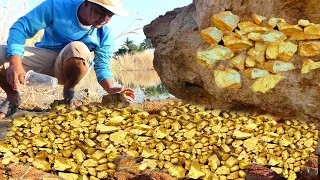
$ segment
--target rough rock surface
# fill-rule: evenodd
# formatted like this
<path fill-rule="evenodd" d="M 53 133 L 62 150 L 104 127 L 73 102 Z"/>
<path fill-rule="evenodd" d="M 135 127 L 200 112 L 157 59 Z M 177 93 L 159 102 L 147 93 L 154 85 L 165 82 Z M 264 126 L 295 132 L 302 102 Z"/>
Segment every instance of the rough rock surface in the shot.
<path fill-rule="evenodd" d="M 320 13 L 317 12 L 320 8 L 320 4 L 318 0 L 216 0 L 195 0 L 188 6 L 168 12 L 163 16 L 157 18 L 148 25 L 144 27 L 144 32 L 148 38 L 150 38 L 154 47 L 156 48 L 155 53 L 154 66 L 162 81 L 171 94 L 175 95 L 178 98 L 196 103 L 204 103 L 214 108 L 220 108 L 227 109 L 239 107 L 260 107 L 265 110 L 287 116 L 294 116 L 306 119 L 320 119 L 320 111 L 317 110 L 320 105 L 320 70 L 315 70 L 308 74 L 304 75 L 300 75 L 301 59 L 297 55 L 292 62 L 297 65 L 295 70 L 284 73 L 287 79 L 281 82 L 273 89 L 264 94 L 259 92 L 253 93 L 250 87 L 254 81 L 242 78 L 242 88 L 226 90 L 218 88 L 215 84 L 213 71 L 197 63 L 196 56 L 197 49 L 201 48 L 205 48 L 209 46 L 199 35 L 201 30 L 210 26 L 214 26 L 211 20 L 212 15 L 228 10 L 241 17 L 241 20 L 252 20 L 251 14 L 254 13 L 265 16 L 269 18 L 274 17 L 284 18 L 288 23 L 296 23 L 300 19 L 307 19 L 314 23 L 320 23 Z M 315 57 L 313 61 L 320 61 L 320 57 Z"/>

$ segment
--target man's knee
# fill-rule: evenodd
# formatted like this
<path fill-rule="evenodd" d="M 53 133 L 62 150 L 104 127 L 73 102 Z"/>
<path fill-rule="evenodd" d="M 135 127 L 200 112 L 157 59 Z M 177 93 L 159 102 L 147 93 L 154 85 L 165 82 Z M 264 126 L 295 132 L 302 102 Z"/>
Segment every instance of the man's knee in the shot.
<path fill-rule="evenodd" d="M 89 64 L 90 58 L 91 60 L 91 55 L 90 51 L 87 46 L 83 43 L 79 41 L 75 41 L 70 43 L 65 47 L 62 57 L 63 61 L 65 62 L 72 58 L 78 58 L 83 60 L 86 66 L 90 65 Z"/>

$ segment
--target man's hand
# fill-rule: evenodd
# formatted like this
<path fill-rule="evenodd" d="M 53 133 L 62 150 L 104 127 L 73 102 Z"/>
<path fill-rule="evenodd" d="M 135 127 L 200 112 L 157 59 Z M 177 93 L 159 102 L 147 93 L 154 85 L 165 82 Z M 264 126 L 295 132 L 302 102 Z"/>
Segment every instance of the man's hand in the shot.
<path fill-rule="evenodd" d="M 131 100 L 135 99 L 135 95 L 133 90 L 129 88 L 118 87 L 114 87 L 109 89 L 109 94 L 120 93 L 122 93 L 125 94 L 128 98 L 129 96 L 129 100 Z"/>
<path fill-rule="evenodd" d="M 19 84 L 24 84 L 25 76 L 26 73 L 22 65 L 22 61 L 20 56 L 14 55 L 9 58 L 10 66 L 7 68 L 6 73 L 6 79 L 8 83 L 12 86 L 13 90 L 17 91 L 18 89 Z"/>

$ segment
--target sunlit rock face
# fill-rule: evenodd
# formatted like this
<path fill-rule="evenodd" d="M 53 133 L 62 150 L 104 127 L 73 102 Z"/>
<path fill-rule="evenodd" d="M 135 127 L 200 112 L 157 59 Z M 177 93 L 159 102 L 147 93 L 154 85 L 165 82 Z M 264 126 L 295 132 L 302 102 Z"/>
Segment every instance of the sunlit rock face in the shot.
<path fill-rule="evenodd" d="M 155 53 L 154 66 L 162 81 L 171 94 L 175 95 L 178 98 L 196 103 L 202 103 L 214 108 L 226 108 L 245 107 L 255 106 L 279 114 L 287 116 L 294 116 L 306 119 L 320 119 L 320 112 L 317 110 L 320 105 L 320 72 L 319 68 L 315 68 L 309 71 L 301 71 L 304 62 L 309 58 L 314 62 L 320 61 L 320 55 L 309 57 L 318 53 L 318 47 L 314 40 L 305 40 L 305 37 L 298 26 L 290 26 L 283 24 L 280 29 L 284 31 L 285 36 L 294 32 L 294 36 L 291 40 L 303 40 L 307 43 L 313 43 L 313 50 L 310 52 L 301 45 L 291 59 L 291 53 L 282 53 L 279 59 L 279 52 L 272 51 L 272 48 L 279 49 L 279 44 L 275 45 L 266 46 L 266 60 L 261 60 L 261 62 L 256 62 L 249 58 L 236 60 L 229 65 L 229 61 L 214 61 L 216 67 L 223 65 L 228 69 L 231 67 L 238 70 L 241 74 L 241 88 L 222 88 L 216 84 L 213 69 L 200 63 L 197 57 L 197 52 L 202 49 L 206 49 L 211 45 L 202 38 L 200 32 L 210 27 L 216 27 L 213 22 L 213 16 L 221 12 L 230 11 L 234 14 L 240 17 L 240 22 L 250 21 L 257 24 L 262 23 L 264 19 L 259 16 L 252 17 L 252 13 L 269 18 L 282 18 L 288 23 L 294 25 L 298 24 L 302 27 L 310 25 L 308 19 L 311 23 L 320 24 L 320 13 L 317 12 L 320 7 L 318 0 L 312 0 L 304 1 L 294 0 L 289 3 L 285 0 L 260 0 L 256 1 L 250 0 L 247 1 L 235 0 L 195 0 L 188 6 L 168 12 L 163 16 L 157 18 L 148 25 L 144 27 L 144 31 L 147 37 L 151 39 L 154 47 L 156 48 Z M 286 77 L 277 83 L 274 87 L 264 93 L 260 91 L 253 91 L 252 86 L 255 81 L 254 75 L 250 72 L 246 72 L 252 79 L 246 77 L 244 72 L 238 69 L 242 69 L 244 62 L 246 67 L 259 68 L 259 64 L 276 57 L 275 61 L 280 60 L 284 62 L 290 57 L 291 61 L 295 68 L 288 71 L 282 71 L 280 76 Z M 258 34 L 267 29 L 262 29 L 261 28 L 259 33 L 253 32 L 247 38 L 251 40 L 258 41 L 268 37 L 271 42 L 270 36 L 265 37 Z M 225 30 L 234 28 L 235 20 L 230 22 L 229 26 L 225 26 Z M 278 64 L 270 62 L 269 66 L 275 72 Z M 219 40 L 220 36 L 216 35 L 212 42 Z M 289 46 L 295 49 L 296 47 L 289 44 L 283 44 Z M 313 31 L 317 26 L 311 28 L 307 31 Z M 240 29 L 236 35 L 241 35 Z M 228 35 L 234 36 L 225 32 L 224 36 Z M 240 54 L 236 51 L 234 57 Z M 271 19 L 277 23 L 278 19 Z M 223 45 L 223 41 L 220 41 L 219 45 Z M 275 36 L 281 39 L 283 36 Z M 224 38 L 227 41 L 231 38 Z M 213 30 L 205 33 L 209 34 Z M 316 34 L 313 38 L 317 38 Z M 243 24 L 244 27 L 248 24 Z"/>

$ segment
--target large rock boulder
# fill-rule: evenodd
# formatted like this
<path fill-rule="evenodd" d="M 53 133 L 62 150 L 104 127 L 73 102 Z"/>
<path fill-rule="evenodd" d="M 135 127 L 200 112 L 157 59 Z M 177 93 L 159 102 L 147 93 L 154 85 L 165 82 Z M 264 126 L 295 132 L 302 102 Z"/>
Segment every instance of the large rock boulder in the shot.
<path fill-rule="evenodd" d="M 195 0 L 188 6 L 168 12 L 163 16 L 159 17 L 144 27 L 144 32 L 148 38 L 150 38 L 155 49 L 154 67 L 169 92 L 178 98 L 196 103 L 202 103 L 214 108 L 218 108 L 227 109 L 239 107 L 259 107 L 265 110 L 287 116 L 294 116 L 306 119 L 320 119 L 320 112 L 318 109 L 320 106 L 320 69 L 317 69 L 306 75 L 301 75 L 300 71 L 301 67 L 296 67 L 296 70 L 285 72 L 286 80 L 281 81 L 274 89 L 270 90 L 266 93 L 253 92 L 250 87 L 254 81 L 246 78 L 242 78 L 242 85 L 241 89 L 222 89 L 217 87 L 212 69 L 209 69 L 197 63 L 196 53 L 199 48 L 205 48 L 209 46 L 199 35 L 201 30 L 210 26 L 214 26 L 211 20 L 213 15 L 223 11 L 231 11 L 240 17 L 241 21 L 248 20 L 252 21 L 252 14 L 254 13 L 265 16 L 269 18 L 274 17 L 284 18 L 287 22 L 296 23 L 300 19 L 307 19 L 314 23 L 320 23 L 320 3 L 316 0 L 218 0 Z M 301 57 L 295 56 L 293 62 L 301 61 Z M 313 58 L 314 61 L 320 61 L 320 58 Z"/>

